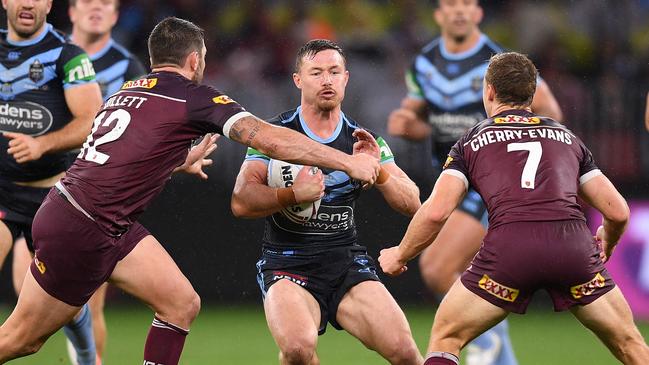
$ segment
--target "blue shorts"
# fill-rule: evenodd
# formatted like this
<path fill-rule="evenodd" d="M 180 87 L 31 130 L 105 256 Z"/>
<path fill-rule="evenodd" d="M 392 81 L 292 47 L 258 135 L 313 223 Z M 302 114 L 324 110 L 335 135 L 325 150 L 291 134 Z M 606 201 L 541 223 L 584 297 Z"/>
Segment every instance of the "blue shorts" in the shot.
<path fill-rule="evenodd" d="M 321 312 L 321 321 L 318 333 L 323 334 L 326 330 L 327 322 L 331 323 L 334 328 L 341 330 L 342 328 L 336 320 L 336 315 L 338 307 L 345 294 L 354 286 L 364 281 L 380 281 L 376 273 L 376 266 L 374 260 L 367 254 L 365 246 L 351 246 L 321 250 L 299 250 L 281 251 L 264 248 L 260 259 L 257 263 L 257 280 L 264 298 L 269 288 L 279 280 L 287 279 L 301 286 L 311 293 L 319 304 Z"/>

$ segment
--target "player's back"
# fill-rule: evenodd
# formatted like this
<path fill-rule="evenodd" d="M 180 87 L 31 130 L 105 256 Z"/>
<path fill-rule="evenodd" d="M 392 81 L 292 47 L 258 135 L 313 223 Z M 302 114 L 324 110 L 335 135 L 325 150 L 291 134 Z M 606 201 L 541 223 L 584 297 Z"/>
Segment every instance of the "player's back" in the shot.
<path fill-rule="evenodd" d="M 161 72 L 148 75 L 144 78 L 125 83 L 121 90 L 107 99 L 98 113 L 91 132 L 75 162 L 62 181 L 63 185 L 85 210 L 89 211 L 95 220 L 111 234 L 120 234 L 136 219 L 153 197 L 159 193 L 175 168 L 184 162 L 192 140 L 208 132 L 222 133 L 223 120 L 243 110 L 240 106 L 214 89 L 196 84 L 176 73 L 170 72 Z"/>
<path fill-rule="evenodd" d="M 575 219 L 585 220 L 577 201 L 579 184 L 600 173 L 593 161 L 591 153 L 577 137 L 565 127 L 551 119 L 539 117 L 524 110 L 510 110 L 484 121 L 472 129 L 454 146 L 445 166 L 447 170 L 452 169 L 460 171 L 468 178 L 469 182 L 481 195 L 488 207 L 490 228 L 494 228 L 502 224 L 525 221 L 549 221 Z"/>

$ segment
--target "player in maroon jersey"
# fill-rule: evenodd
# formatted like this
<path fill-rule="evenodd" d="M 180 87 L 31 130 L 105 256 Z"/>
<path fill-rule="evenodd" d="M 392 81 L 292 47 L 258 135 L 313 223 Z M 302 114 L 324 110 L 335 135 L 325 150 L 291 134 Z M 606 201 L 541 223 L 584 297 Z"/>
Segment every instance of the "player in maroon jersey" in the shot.
<path fill-rule="evenodd" d="M 400 245 L 382 251 L 379 260 L 383 271 L 391 275 L 398 275 L 406 270 L 405 264 L 433 242 L 445 221 L 461 200 L 471 184 L 488 204 L 489 229 L 480 250 L 460 279 L 456 281 L 437 311 L 425 364 L 458 364 L 459 352 L 469 341 L 505 318 L 509 312 L 524 313 L 533 293 L 540 288 L 548 291 L 557 311 L 569 309 L 582 323 L 599 337 L 619 360 L 626 364 L 649 364 L 649 349 L 633 322 L 632 314 L 622 293 L 614 284 L 604 266 L 625 229 L 629 218 L 629 210 L 625 200 L 595 165 L 590 152 L 581 141 L 566 128 L 554 121 L 531 113 L 530 104 L 536 85 L 537 70 L 529 59 L 519 53 L 504 53 L 492 57 L 485 78 L 483 93 L 485 109 L 490 118 L 475 126 L 456 143 L 448 157 L 444 170 L 431 195 L 414 217 Z M 577 201 L 578 195 L 602 213 L 604 220 L 593 239 Z"/>
<path fill-rule="evenodd" d="M 217 133 L 252 147 L 273 158 L 292 162 L 342 170 L 355 179 L 373 184 L 380 168 L 378 160 L 366 154 L 349 155 L 315 142 L 299 133 L 270 125 L 253 116 L 237 103 L 214 88 L 201 85 L 206 53 L 203 30 L 190 22 L 176 18 L 166 18 L 155 27 L 149 38 L 152 73 L 138 80 L 125 83 L 121 90 L 106 100 L 96 118 L 91 132 L 74 164 L 50 192 L 36 215 L 34 222 L 35 256 L 25 280 L 15 310 L 0 328 L 0 363 L 37 351 L 46 339 L 71 318 L 103 282 L 110 280 L 154 309 L 155 315 L 144 349 L 144 365 L 174 365 L 178 363 L 189 327 L 199 310 L 200 300 L 190 283 L 157 240 L 137 222 L 138 216 L 161 190 L 173 171 L 180 169 L 201 175 L 202 158 L 210 152 L 214 139 L 209 136 L 188 154 L 191 141 L 209 133 Z"/>

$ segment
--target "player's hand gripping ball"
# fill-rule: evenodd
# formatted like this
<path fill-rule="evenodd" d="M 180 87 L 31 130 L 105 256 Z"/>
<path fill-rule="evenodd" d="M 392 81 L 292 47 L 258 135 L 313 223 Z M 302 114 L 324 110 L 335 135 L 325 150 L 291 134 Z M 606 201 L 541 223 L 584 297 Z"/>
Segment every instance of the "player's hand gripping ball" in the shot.
<path fill-rule="evenodd" d="M 276 188 L 284 188 L 293 186 L 297 177 L 304 166 L 289 163 L 284 161 L 271 159 L 268 165 L 268 169 L 267 180 L 268 186 Z M 306 202 L 285 208 L 280 212 L 289 219 L 297 223 L 304 223 L 316 217 L 321 202 L 322 190 L 318 199 L 310 202 Z M 314 175 L 318 174 L 318 167 L 310 167 L 309 174 Z"/>

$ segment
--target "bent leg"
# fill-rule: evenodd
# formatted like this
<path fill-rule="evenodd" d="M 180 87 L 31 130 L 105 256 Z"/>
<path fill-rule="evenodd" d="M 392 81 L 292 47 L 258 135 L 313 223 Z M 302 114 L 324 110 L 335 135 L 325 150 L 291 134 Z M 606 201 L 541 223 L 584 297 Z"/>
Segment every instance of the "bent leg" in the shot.
<path fill-rule="evenodd" d="M 378 352 L 392 364 L 407 364 L 418 365 L 422 363 L 423 359 L 413 339 L 409 325 L 403 312 L 383 284 L 377 281 L 364 281 L 351 288 L 344 296 L 339 305 L 336 315 L 336 320 L 342 327 L 359 340 L 367 347 Z"/>
<path fill-rule="evenodd" d="M 475 218 L 467 213 L 456 209 L 451 215 L 441 230 L 434 243 L 423 251 L 419 259 L 419 264 L 422 277 L 428 289 L 437 294 L 445 294 L 459 276 L 468 266 L 473 257 L 479 249 L 486 231 L 482 224 Z"/>
<path fill-rule="evenodd" d="M 285 365 L 315 365 L 319 364 L 316 354 L 317 341 L 321 318 L 320 306 L 314 297 L 304 288 L 288 280 L 282 279 L 273 284 L 268 291 L 264 301 L 264 308 L 269 329 L 280 351 L 280 364 Z"/>
<path fill-rule="evenodd" d="M 43 344 L 50 336 L 73 318 L 80 308 L 69 305 L 51 296 L 43 290 L 33 277 L 30 271 L 28 271 L 15 309 L 0 328 L 0 363 L 4 363 L 9 360 L 35 353 L 40 349 Z"/>
<path fill-rule="evenodd" d="M 436 314 L 432 329 L 428 352 L 441 352 L 448 353 L 458 356 L 461 349 L 470 341 L 502 320 L 508 315 L 507 311 L 486 301 L 467 289 L 458 279 L 441 303 Z"/>
<path fill-rule="evenodd" d="M 142 239 L 128 255 L 118 262 L 111 276 L 111 280 L 119 287 L 149 305 L 155 311 L 155 317 L 149 332 L 144 351 L 145 361 L 158 364 L 173 365 L 178 364 L 186 336 L 190 326 L 200 310 L 200 299 L 190 283 L 166 251 L 153 236 L 149 235 Z"/>
<path fill-rule="evenodd" d="M 649 349 L 642 336 L 633 321 L 632 313 L 620 289 L 616 287 L 588 305 L 571 307 L 571 311 L 582 324 L 596 334 L 609 349 L 616 358 L 625 364 L 649 364 Z"/>

